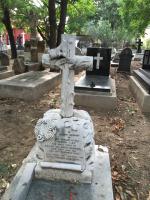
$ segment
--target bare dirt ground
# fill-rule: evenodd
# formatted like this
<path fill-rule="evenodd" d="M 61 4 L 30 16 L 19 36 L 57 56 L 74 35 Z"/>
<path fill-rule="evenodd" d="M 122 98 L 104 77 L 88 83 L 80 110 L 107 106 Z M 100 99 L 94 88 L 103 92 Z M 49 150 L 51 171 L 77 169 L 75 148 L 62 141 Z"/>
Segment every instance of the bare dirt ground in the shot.
<path fill-rule="evenodd" d="M 95 128 L 95 142 L 100 145 L 107 146 L 109 149 L 111 164 L 114 195 L 114 200 L 150 200 L 150 117 L 142 114 L 133 96 L 128 87 L 129 81 L 129 76 L 121 74 L 117 74 L 116 79 L 118 100 L 118 105 L 116 110 L 112 112 L 106 113 L 97 112 L 93 110 L 87 110 L 92 117 Z M 39 101 L 28 103 L 20 100 L 12 99 L 4 99 L 0 98 L 0 196 L 2 195 L 20 166 L 22 161 L 28 154 L 35 142 L 34 131 L 34 127 L 38 119 L 42 117 L 43 113 L 49 109 L 59 107 L 60 87 L 44 95 Z M 132 63 L 134 68 L 138 68 L 141 65 L 137 62 Z"/>

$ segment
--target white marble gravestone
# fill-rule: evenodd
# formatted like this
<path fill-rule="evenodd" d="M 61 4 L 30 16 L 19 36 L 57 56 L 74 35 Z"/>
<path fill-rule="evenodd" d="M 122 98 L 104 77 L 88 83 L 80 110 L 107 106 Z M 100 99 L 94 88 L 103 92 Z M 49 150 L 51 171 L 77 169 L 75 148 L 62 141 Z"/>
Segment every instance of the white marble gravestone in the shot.
<path fill-rule="evenodd" d="M 63 36 L 61 45 L 57 48 L 53 50 L 49 50 L 49 53 L 52 65 L 55 68 L 60 68 L 62 71 L 62 78 L 61 101 L 61 110 L 50 110 L 44 115 L 43 119 L 39 120 L 35 128 L 35 132 L 38 146 L 38 150 L 37 157 L 41 158 L 40 167 L 42 168 L 65 169 L 82 172 L 87 169 L 87 163 L 93 163 L 94 153 L 95 148 L 94 145 L 94 131 L 92 122 L 90 117 L 87 112 L 73 109 L 74 105 L 74 70 L 82 68 L 83 69 L 92 69 L 93 58 L 85 56 L 75 56 L 75 37 Z M 90 183 L 92 179 L 92 172 L 90 172 Z"/>

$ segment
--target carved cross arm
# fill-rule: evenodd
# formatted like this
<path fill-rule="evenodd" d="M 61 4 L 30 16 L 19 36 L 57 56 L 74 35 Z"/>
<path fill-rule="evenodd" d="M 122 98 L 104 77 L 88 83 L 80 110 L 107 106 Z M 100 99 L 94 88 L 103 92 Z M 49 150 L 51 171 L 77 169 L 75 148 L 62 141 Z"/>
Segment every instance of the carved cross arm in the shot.
<path fill-rule="evenodd" d="M 74 56 L 74 57 L 67 59 L 67 62 L 69 65 L 70 66 L 69 69 L 74 70 L 82 69 L 87 70 L 92 70 L 93 66 L 93 57 L 87 56 Z"/>
<path fill-rule="evenodd" d="M 75 56 L 71 58 L 68 58 L 54 59 L 50 61 L 51 65 L 51 67 L 49 68 L 55 69 L 59 69 L 63 70 L 63 67 L 66 63 L 68 67 L 71 70 L 76 70 L 80 69 L 87 70 L 92 70 L 93 66 L 93 57 L 85 56 Z"/>

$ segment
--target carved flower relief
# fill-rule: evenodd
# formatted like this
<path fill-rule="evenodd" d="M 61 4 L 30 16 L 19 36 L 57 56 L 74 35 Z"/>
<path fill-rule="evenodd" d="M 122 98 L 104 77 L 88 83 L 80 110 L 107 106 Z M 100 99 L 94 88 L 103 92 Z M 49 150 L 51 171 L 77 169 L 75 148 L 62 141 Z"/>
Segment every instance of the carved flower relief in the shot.
<path fill-rule="evenodd" d="M 56 127 L 50 120 L 46 119 L 47 120 L 41 119 L 37 122 L 37 124 L 35 128 L 35 134 L 38 142 L 43 142 L 49 140 L 51 140 L 55 136 L 57 131 Z"/>

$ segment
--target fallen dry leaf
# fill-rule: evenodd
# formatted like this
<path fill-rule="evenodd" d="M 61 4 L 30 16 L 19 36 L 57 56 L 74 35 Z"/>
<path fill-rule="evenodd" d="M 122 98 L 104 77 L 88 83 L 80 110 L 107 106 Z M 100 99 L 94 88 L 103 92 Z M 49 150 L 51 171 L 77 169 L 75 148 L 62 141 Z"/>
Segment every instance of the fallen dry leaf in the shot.
<path fill-rule="evenodd" d="M 110 123 L 112 126 L 111 131 L 116 134 L 120 131 L 124 129 L 125 123 L 125 121 L 123 119 L 119 118 L 113 118 L 115 119 L 111 119 L 111 123 Z"/>

